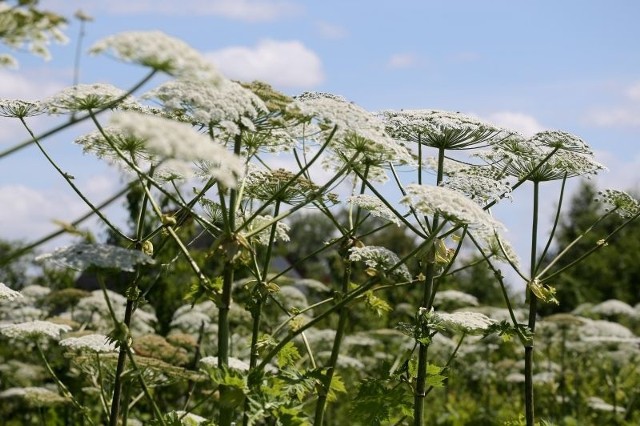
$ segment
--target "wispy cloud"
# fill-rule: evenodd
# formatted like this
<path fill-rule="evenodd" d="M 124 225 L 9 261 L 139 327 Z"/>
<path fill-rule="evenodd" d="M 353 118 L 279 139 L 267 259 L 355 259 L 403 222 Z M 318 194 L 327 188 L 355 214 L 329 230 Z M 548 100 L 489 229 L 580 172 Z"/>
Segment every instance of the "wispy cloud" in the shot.
<path fill-rule="evenodd" d="M 245 81 L 261 80 L 278 87 L 287 88 L 311 88 L 321 83 L 324 79 L 324 74 L 322 62 L 318 55 L 299 41 L 279 41 L 266 39 L 261 41 L 254 47 L 237 46 L 206 53 L 205 56 L 212 60 L 221 70 L 225 74 L 229 77 Z"/>
<path fill-rule="evenodd" d="M 315 25 L 317 30 L 321 37 L 328 39 L 335 40 L 346 38 L 348 35 L 348 31 L 343 27 L 324 21 L 318 21 Z"/>
<path fill-rule="evenodd" d="M 249 22 L 259 22 L 272 21 L 282 18 L 301 14 L 302 8 L 300 4 L 292 0 L 151 0 L 87 0 L 81 1 L 75 0 L 47 0 L 42 2 L 45 7 L 55 10 L 71 13 L 79 8 L 86 11 L 92 16 L 103 12 L 115 15 L 136 15 L 149 14 L 193 16 L 198 15 L 218 16 L 230 19 Z"/>
<path fill-rule="evenodd" d="M 594 108 L 587 112 L 585 116 L 585 121 L 596 126 L 607 127 L 636 127 L 640 126 L 640 80 L 621 89 L 618 89 L 617 93 L 620 99 L 617 104 L 609 107 L 604 107 Z"/>
<path fill-rule="evenodd" d="M 387 67 L 393 69 L 403 69 L 410 68 L 418 64 L 418 57 L 416 54 L 409 52 L 399 52 L 401 53 L 396 53 L 390 56 L 387 62 Z"/>
<path fill-rule="evenodd" d="M 510 111 L 501 111 L 499 112 L 495 112 L 484 116 L 485 119 L 492 123 L 510 130 L 516 131 L 527 137 L 531 136 L 536 133 L 545 130 L 544 126 L 533 116 L 525 113 Z"/>

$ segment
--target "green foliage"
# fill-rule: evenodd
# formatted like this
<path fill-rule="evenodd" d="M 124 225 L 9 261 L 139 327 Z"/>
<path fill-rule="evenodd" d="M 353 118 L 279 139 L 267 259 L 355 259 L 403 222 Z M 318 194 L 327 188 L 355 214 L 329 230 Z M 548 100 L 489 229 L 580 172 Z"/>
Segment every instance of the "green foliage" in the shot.
<path fill-rule="evenodd" d="M 413 395 L 406 384 L 400 383 L 395 383 L 391 380 L 387 379 L 373 379 L 365 379 L 358 388 L 357 395 L 353 399 L 351 409 L 349 413 L 353 419 L 363 425 L 374 425 L 393 424 L 401 418 L 409 419 L 412 414 Z"/>

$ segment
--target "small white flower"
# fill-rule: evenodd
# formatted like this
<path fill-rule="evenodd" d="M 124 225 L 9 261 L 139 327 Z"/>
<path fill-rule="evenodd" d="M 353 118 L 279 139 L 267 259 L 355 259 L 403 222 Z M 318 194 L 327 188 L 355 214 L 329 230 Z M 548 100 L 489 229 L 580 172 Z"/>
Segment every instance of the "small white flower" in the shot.
<path fill-rule="evenodd" d="M 46 99 L 42 104 L 50 114 L 58 114 L 76 111 L 93 110 L 101 109 L 106 107 L 115 108 L 115 102 L 122 98 L 121 103 L 129 103 L 133 101 L 129 98 L 125 98 L 127 92 L 109 84 L 81 84 L 66 88 Z"/>
<path fill-rule="evenodd" d="M 625 218 L 630 218 L 639 214 L 640 212 L 640 202 L 626 192 L 612 189 L 609 189 L 599 192 L 600 197 L 596 200 L 602 202 L 607 205 L 607 210 L 614 208 L 619 215 Z"/>
<path fill-rule="evenodd" d="M 334 170 L 340 169 L 344 164 L 345 160 L 359 154 L 358 159 L 350 166 L 357 169 L 361 173 L 367 171 L 369 179 L 382 182 L 387 179 L 383 167 L 390 163 L 397 164 L 411 164 L 415 162 L 410 152 L 386 133 L 382 121 L 373 114 L 339 96 L 326 93 L 312 92 L 306 92 L 296 97 L 296 103 L 302 114 L 315 118 L 321 131 L 318 135 L 321 143 L 336 128 L 335 134 L 330 145 L 330 154 L 324 161 L 325 167 Z"/>
<path fill-rule="evenodd" d="M 367 267 L 378 270 L 385 271 L 396 265 L 400 260 L 397 254 L 384 247 L 378 246 L 365 246 L 363 247 L 354 247 L 349 250 L 349 260 L 355 262 L 360 261 L 364 262 Z M 392 274 L 396 279 L 410 281 L 411 279 L 411 275 L 406 265 L 404 264 L 394 270 Z"/>
<path fill-rule="evenodd" d="M 580 176 L 588 177 L 606 169 L 602 164 L 596 162 L 587 146 L 582 147 L 578 141 L 582 142 L 578 137 L 561 132 L 541 132 L 528 139 L 524 139 L 520 137 L 512 137 L 492 146 L 490 151 L 483 152 L 476 154 L 481 158 L 494 167 L 497 172 L 520 179 L 526 176 L 528 181 L 537 182 L 549 181 Z M 561 148 L 566 144 L 568 149 Z M 556 152 L 551 154 L 557 148 Z"/>
<path fill-rule="evenodd" d="M 82 243 L 58 249 L 52 253 L 45 254 L 37 257 L 36 261 L 50 261 L 60 266 L 79 270 L 83 270 L 93 266 L 101 268 L 110 268 L 133 272 L 136 264 L 153 264 L 155 261 L 143 252 L 136 250 L 131 250 L 104 244 L 90 244 Z"/>
<path fill-rule="evenodd" d="M 289 225 L 280 221 L 276 223 L 275 237 L 274 241 L 281 241 L 286 242 L 290 241 L 288 233 L 290 229 Z M 273 220 L 273 216 L 269 215 L 260 215 L 255 217 L 246 230 L 250 231 L 261 228 Z M 253 236 L 259 245 L 268 245 L 271 231 L 271 226 L 269 226 Z"/>
<path fill-rule="evenodd" d="M 0 282 L 0 301 L 12 301 L 19 298 L 23 298 L 23 296 L 20 292 L 12 290 L 12 289 L 7 286 L 3 283 Z"/>
<path fill-rule="evenodd" d="M 480 334 L 496 321 L 481 313 L 475 312 L 457 312 L 453 313 L 437 312 L 433 312 L 429 315 L 450 331 L 461 332 L 467 334 Z"/>
<path fill-rule="evenodd" d="M 370 212 L 373 216 L 387 220 L 399 226 L 401 225 L 401 221 L 378 197 L 366 194 L 360 194 L 349 197 L 348 202 L 349 202 L 361 208 Z"/>
<path fill-rule="evenodd" d="M 43 113 L 43 106 L 38 102 L 27 101 L 14 99 L 0 99 L 0 116 L 10 118 L 24 118 L 38 115 Z"/>
<path fill-rule="evenodd" d="M 58 339 L 61 332 L 66 332 L 71 330 L 70 325 L 58 324 L 47 321 L 36 320 L 27 322 L 15 324 L 4 324 L 0 325 L 0 334 L 10 338 L 21 339 L 43 337 L 49 337 L 53 339 Z"/>
<path fill-rule="evenodd" d="M 623 413 L 626 411 L 624 406 L 619 406 L 615 407 L 612 405 L 607 403 L 599 397 L 589 397 L 587 402 L 589 407 L 595 410 L 600 411 L 612 412 L 614 411 L 619 413 Z"/>
<path fill-rule="evenodd" d="M 437 213 L 441 215 L 446 219 L 458 224 L 467 225 L 472 229 L 476 229 L 483 238 L 487 239 L 497 230 L 503 229 L 503 225 L 493 218 L 484 210 L 470 199 L 459 192 L 444 187 L 409 184 L 406 189 L 407 195 L 401 199 L 400 203 L 411 206 L 420 213 L 430 215 Z"/>
<path fill-rule="evenodd" d="M 71 337 L 59 341 L 59 345 L 73 350 L 86 351 L 98 353 L 107 353 L 116 352 L 117 350 L 115 343 L 109 342 L 106 336 L 101 334 L 90 334 L 79 337 Z"/>
<path fill-rule="evenodd" d="M 109 36 L 95 43 L 89 51 L 94 54 L 108 53 L 125 62 L 131 62 L 155 69 L 177 77 L 195 79 L 203 82 L 217 84 L 223 79 L 212 63 L 205 59 L 201 54 L 181 40 L 171 37 L 160 31 L 131 31 Z"/>
<path fill-rule="evenodd" d="M 594 313 L 606 316 L 618 315 L 627 316 L 633 318 L 637 316 L 638 314 L 635 309 L 626 303 L 619 300 L 611 299 L 600 303 L 594 306 L 589 310 Z"/>
<path fill-rule="evenodd" d="M 379 114 L 383 118 L 388 133 L 397 139 L 415 142 L 433 147 L 454 150 L 474 148 L 480 145 L 494 144 L 513 134 L 513 132 L 507 131 L 464 114 L 437 110 L 419 109 L 417 110 L 383 111 Z"/>
<path fill-rule="evenodd" d="M 66 398 L 51 390 L 41 387 L 21 387 L 23 388 L 13 387 L 0 392 L 0 399 L 16 397 L 22 398 L 30 405 L 38 407 L 44 407 L 69 402 L 68 398 Z"/>
<path fill-rule="evenodd" d="M 434 304 L 444 303 L 447 304 L 449 303 L 454 304 L 457 306 L 479 306 L 479 301 L 475 296 L 456 290 L 446 290 L 437 292 L 434 299 Z"/>
<path fill-rule="evenodd" d="M 229 368 L 234 369 L 240 371 L 248 371 L 250 367 L 247 363 L 237 358 L 229 357 L 228 364 Z M 218 356 L 208 356 L 200 359 L 200 364 L 208 368 L 218 368 Z"/>
<path fill-rule="evenodd" d="M 166 166 L 170 167 L 188 166 L 194 162 L 200 162 L 202 171 L 206 172 L 207 176 L 215 178 L 227 187 L 236 187 L 237 179 L 244 174 L 245 165 L 241 158 L 226 150 L 224 146 L 213 141 L 207 136 L 197 132 L 189 125 L 158 117 L 132 112 L 121 112 L 113 115 L 110 124 L 121 129 L 124 134 L 143 140 L 148 151 L 163 159 L 174 161 Z"/>
<path fill-rule="evenodd" d="M 194 122 L 209 126 L 221 126 L 226 127 L 227 133 L 231 135 L 238 134 L 240 129 L 239 125 L 242 124 L 250 130 L 256 130 L 251 120 L 255 119 L 262 113 L 267 112 L 267 107 L 261 99 L 252 92 L 235 82 L 228 80 L 223 80 L 218 86 L 204 85 L 200 81 L 184 80 L 172 80 L 147 93 L 142 97 L 149 99 L 155 98 L 161 101 L 165 109 L 173 114 L 188 115 Z M 248 118 L 246 122 L 241 119 Z M 228 127 L 225 123 L 229 123 Z"/>

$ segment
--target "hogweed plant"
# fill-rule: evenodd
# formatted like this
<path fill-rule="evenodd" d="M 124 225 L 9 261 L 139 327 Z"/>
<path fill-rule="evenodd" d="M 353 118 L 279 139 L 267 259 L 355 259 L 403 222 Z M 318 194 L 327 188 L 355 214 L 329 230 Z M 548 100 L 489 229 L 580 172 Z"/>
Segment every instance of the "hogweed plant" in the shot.
<path fill-rule="evenodd" d="M 538 302 L 554 302 L 553 278 L 564 271 L 547 258 L 559 216 L 567 178 L 591 175 L 603 169 L 582 139 L 560 131 L 541 132 L 529 139 L 463 114 L 432 110 L 368 111 L 338 95 L 310 92 L 289 98 L 262 82 L 238 82 L 227 79 L 208 61 L 184 43 L 156 31 L 117 34 L 95 44 L 90 52 L 148 68 L 148 74 L 126 91 L 106 84 L 75 85 L 41 101 L 0 100 L 0 114 L 20 121 L 31 138 L 0 155 L 4 157 L 32 143 L 89 208 L 89 213 L 65 226 L 64 231 L 80 234 L 83 241 L 38 257 L 43 264 L 80 271 L 94 279 L 99 289 L 92 293 L 71 289 L 14 290 L 0 283 L 0 335 L 15 351 L 35 347 L 41 359 L 25 360 L 44 367 L 37 379 L 54 387 L 17 386 L 0 392 L 0 400 L 21 398 L 38 407 L 74 406 L 64 420 L 94 424 L 306 425 L 338 424 L 335 416 L 348 416 L 353 424 L 424 424 L 438 413 L 438 387 L 456 396 L 457 371 L 467 368 L 477 380 L 488 380 L 494 361 L 479 362 L 476 354 L 500 350 L 509 358 L 524 356 L 524 373 L 505 374 L 505 383 L 524 383 L 523 401 L 525 424 L 534 425 L 534 386 L 534 343 Z M 85 152 L 120 168 L 128 186 L 103 203 L 90 201 L 72 175 L 49 154 L 43 139 L 87 119 L 96 129 L 74 140 Z M 529 181 L 533 186 L 530 268 L 525 273 L 490 208 Z M 474 250 L 494 273 L 504 295 L 504 309 L 482 310 L 476 298 L 456 290 L 438 291 L 443 279 L 463 270 Z M 317 211 L 333 228 L 314 247 L 283 268 L 281 250 L 293 241 L 291 223 L 308 217 Z M 538 249 L 540 183 L 562 180 L 556 222 L 541 253 Z M 512 268 L 525 280 L 528 310 L 525 321 L 508 291 L 497 262 Z M 624 213 L 628 223 L 640 214 L 639 202 L 622 192 L 610 190 L 603 194 L 609 214 Z M 402 229 L 416 245 L 402 254 L 370 241 L 391 229 Z M 128 191 L 130 230 L 110 219 L 103 207 Z M 109 243 L 100 243 L 76 227 L 90 215 L 97 215 L 109 230 Z M 557 322 L 561 340 L 562 405 L 567 409 L 569 337 L 561 322 Z M 30 127 L 30 117 L 44 113 L 70 117 L 68 121 L 38 136 Z M 329 259 L 324 277 L 296 275 L 303 265 L 322 255 Z M 170 312 L 154 312 L 151 301 L 161 300 L 164 290 L 185 298 Z M 3 258 L 5 265 L 61 233 L 57 232 Z M 170 79 L 141 95 L 136 92 L 161 72 Z M 515 335 L 525 351 L 501 348 Z M 623 383 L 608 375 L 615 396 Z M 601 399 L 590 403 L 602 410 L 608 403 Z M 612 235 L 607 235 L 593 251 L 605 245 Z M 13 375 L 15 384 L 32 382 Z M 620 408 L 614 396 L 613 413 Z"/>

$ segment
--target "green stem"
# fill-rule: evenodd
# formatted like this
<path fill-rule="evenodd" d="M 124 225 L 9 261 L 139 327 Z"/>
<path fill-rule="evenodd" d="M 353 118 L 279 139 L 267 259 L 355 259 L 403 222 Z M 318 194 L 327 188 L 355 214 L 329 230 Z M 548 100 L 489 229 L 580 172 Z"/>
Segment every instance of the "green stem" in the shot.
<path fill-rule="evenodd" d="M 527 426 L 534 426 L 535 420 L 535 405 L 533 383 L 533 364 L 534 342 L 533 333 L 535 332 L 537 305 L 537 298 L 530 288 L 526 288 L 529 304 L 528 326 L 532 335 L 525 346 L 525 366 L 524 370 L 525 380 L 525 417 Z M 537 267 L 537 239 L 538 227 L 539 205 L 539 182 L 533 181 L 533 213 L 531 235 L 530 280 L 534 280 L 535 274 Z"/>
<path fill-rule="evenodd" d="M 537 271 L 538 267 L 542 264 L 554 238 L 558 223 L 559 223 L 560 216 L 564 195 L 565 187 L 567 179 L 567 173 L 565 173 L 562 182 L 560 193 L 558 200 L 558 205 L 557 207 L 553 225 L 546 244 L 540 256 L 535 273 L 532 277 L 537 275 Z"/>
<path fill-rule="evenodd" d="M 218 326 L 219 330 L 218 335 L 218 364 L 219 368 L 226 368 L 228 365 L 229 354 L 230 332 L 229 314 L 231 303 L 231 299 L 232 285 L 234 280 L 235 268 L 233 264 L 233 259 L 228 256 L 224 266 L 222 292 L 219 305 Z M 230 189 L 229 202 L 229 210 L 227 213 L 226 222 L 227 234 L 232 237 L 236 232 L 236 214 L 238 199 L 238 192 L 234 189 Z M 220 410 L 219 419 L 220 426 L 231 426 L 234 415 L 233 407 L 226 406 L 222 406 Z M 242 143 L 242 135 L 238 134 L 235 138 L 234 145 L 234 153 L 239 156 Z M 220 386 L 220 398 L 223 399 L 227 390 L 225 386 Z"/>
<path fill-rule="evenodd" d="M 418 359 L 416 383 L 414 398 L 414 426 L 424 426 L 424 415 L 425 401 L 427 393 L 427 383 L 428 349 L 429 345 L 419 341 Z M 424 285 L 422 299 L 420 307 L 429 311 L 432 306 L 434 283 L 436 273 L 435 262 L 428 258 L 424 273 Z M 442 182 L 444 174 L 444 160 L 445 152 L 444 148 L 439 148 L 438 153 L 438 164 L 436 185 L 438 185 Z M 430 229 L 431 233 L 431 239 L 435 240 L 437 230 L 439 223 L 439 217 L 436 212 L 433 217 Z M 432 242 L 430 246 L 431 251 L 436 250 Z M 422 158 L 419 158 L 419 162 L 422 162 Z"/>
<path fill-rule="evenodd" d="M 345 331 L 348 319 L 348 309 L 347 305 L 343 305 L 338 311 L 339 317 L 330 357 L 326 368 L 326 372 L 323 377 L 316 406 L 314 426 L 323 426 L 327 398 L 329 394 L 332 380 L 336 367 L 340 351 L 341 345 Z M 345 268 L 342 279 L 342 286 L 341 290 L 342 294 L 347 294 L 351 278 L 351 274 L 352 270 L 350 261 L 346 258 L 345 263 Z"/>
<path fill-rule="evenodd" d="M 27 131 L 31 136 L 34 142 L 47 160 L 62 177 L 73 190 L 102 221 L 118 235 L 129 242 L 135 241 L 123 233 L 104 216 L 101 211 L 96 208 L 84 195 L 77 186 L 73 182 L 73 177 L 63 171 L 57 164 L 48 154 L 23 118 L 20 118 L 20 120 Z"/>

